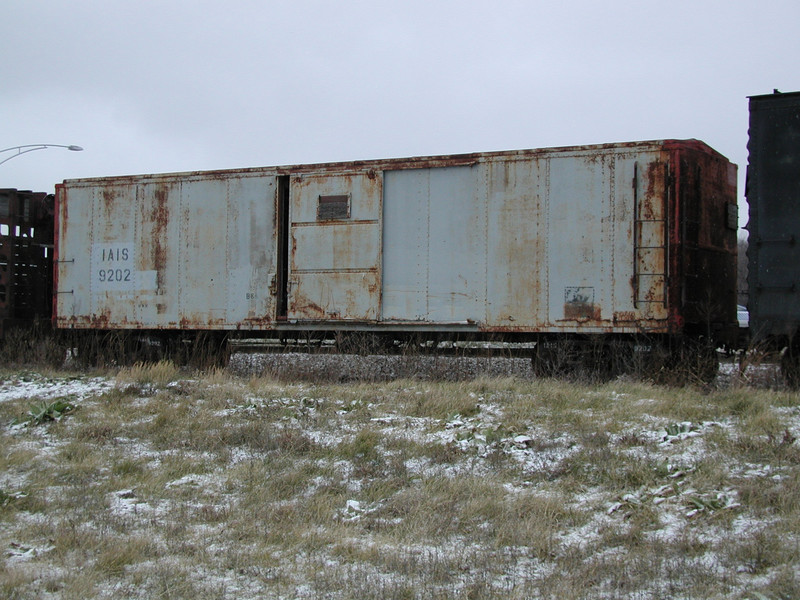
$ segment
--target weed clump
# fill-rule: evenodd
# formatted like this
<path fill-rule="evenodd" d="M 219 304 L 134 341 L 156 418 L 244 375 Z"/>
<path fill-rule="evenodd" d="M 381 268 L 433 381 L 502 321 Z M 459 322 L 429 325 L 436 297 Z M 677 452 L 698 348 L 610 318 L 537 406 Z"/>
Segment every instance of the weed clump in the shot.
<path fill-rule="evenodd" d="M 147 386 L 157 386 L 162 387 L 177 380 L 180 375 L 180 369 L 171 361 L 165 359 L 155 363 L 138 362 L 131 366 L 120 369 L 116 376 L 118 383 L 124 387 L 130 385 L 142 387 Z"/>
<path fill-rule="evenodd" d="M 74 411 L 77 407 L 72 403 L 61 399 L 49 402 L 42 400 L 31 405 L 27 413 L 14 421 L 15 424 L 40 425 L 50 421 L 58 421 L 65 415 Z"/>

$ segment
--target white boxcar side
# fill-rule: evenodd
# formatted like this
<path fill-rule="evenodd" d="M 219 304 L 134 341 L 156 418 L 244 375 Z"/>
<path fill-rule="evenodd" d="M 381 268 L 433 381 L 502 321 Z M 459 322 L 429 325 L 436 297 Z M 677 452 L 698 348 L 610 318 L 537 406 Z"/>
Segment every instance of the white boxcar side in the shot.
<path fill-rule="evenodd" d="M 736 167 L 700 141 L 651 142 L 193 173 L 64 181 L 57 191 L 56 325 L 63 328 L 94 329 L 299 331 L 303 330 L 352 330 L 527 335 L 555 333 L 678 334 L 688 329 L 720 331 L 735 323 L 736 226 L 728 219 L 736 205 Z"/>

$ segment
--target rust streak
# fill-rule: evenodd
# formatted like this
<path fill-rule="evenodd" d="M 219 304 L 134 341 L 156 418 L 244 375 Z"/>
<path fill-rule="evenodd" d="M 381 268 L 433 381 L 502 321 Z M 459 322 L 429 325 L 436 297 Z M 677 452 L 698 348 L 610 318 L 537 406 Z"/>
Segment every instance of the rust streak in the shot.
<path fill-rule="evenodd" d="M 601 308 L 599 305 L 582 302 L 569 302 L 564 304 L 564 314 L 566 320 L 589 321 L 589 320 L 599 322 L 601 321 Z"/>
<path fill-rule="evenodd" d="M 152 261 L 153 267 L 156 272 L 157 284 L 157 289 L 163 289 L 165 284 L 164 280 L 167 264 L 168 247 L 167 244 L 167 231 L 170 215 L 168 200 L 168 186 L 158 186 L 155 191 L 155 201 L 152 207 L 151 217 L 153 224 L 153 232 Z M 163 311 L 159 310 L 159 314 Z"/>

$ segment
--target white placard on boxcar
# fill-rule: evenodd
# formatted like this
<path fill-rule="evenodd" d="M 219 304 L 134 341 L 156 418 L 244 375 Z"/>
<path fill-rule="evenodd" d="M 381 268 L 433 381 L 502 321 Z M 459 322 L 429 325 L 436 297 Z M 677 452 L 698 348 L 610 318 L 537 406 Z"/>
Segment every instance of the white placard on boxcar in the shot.
<path fill-rule="evenodd" d="M 121 290 L 134 290 L 136 277 L 134 269 L 134 247 L 132 243 L 100 243 L 92 245 L 91 266 L 92 289 L 96 291 Z"/>

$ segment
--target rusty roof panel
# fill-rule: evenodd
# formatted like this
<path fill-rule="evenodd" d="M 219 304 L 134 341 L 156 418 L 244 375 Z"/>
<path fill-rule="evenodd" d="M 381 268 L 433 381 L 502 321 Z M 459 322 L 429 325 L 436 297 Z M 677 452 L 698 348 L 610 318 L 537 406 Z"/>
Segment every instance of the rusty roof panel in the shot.
<path fill-rule="evenodd" d="M 582 154 L 599 156 L 606 152 L 632 151 L 637 152 L 667 150 L 676 147 L 697 149 L 725 159 L 702 141 L 692 139 L 688 140 L 657 140 L 531 149 L 397 158 L 275 166 L 269 166 L 222 170 L 130 175 L 64 180 L 71 187 L 84 185 L 92 186 L 109 182 L 140 182 L 153 179 L 174 178 L 182 180 L 219 178 L 224 179 L 232 177 L 242 178 L 249 177 L 333 172 L 372 171 L 377 172 L 389 170 L 467 166 L 490 161 L 532 160 L 539 156 Z"/>

